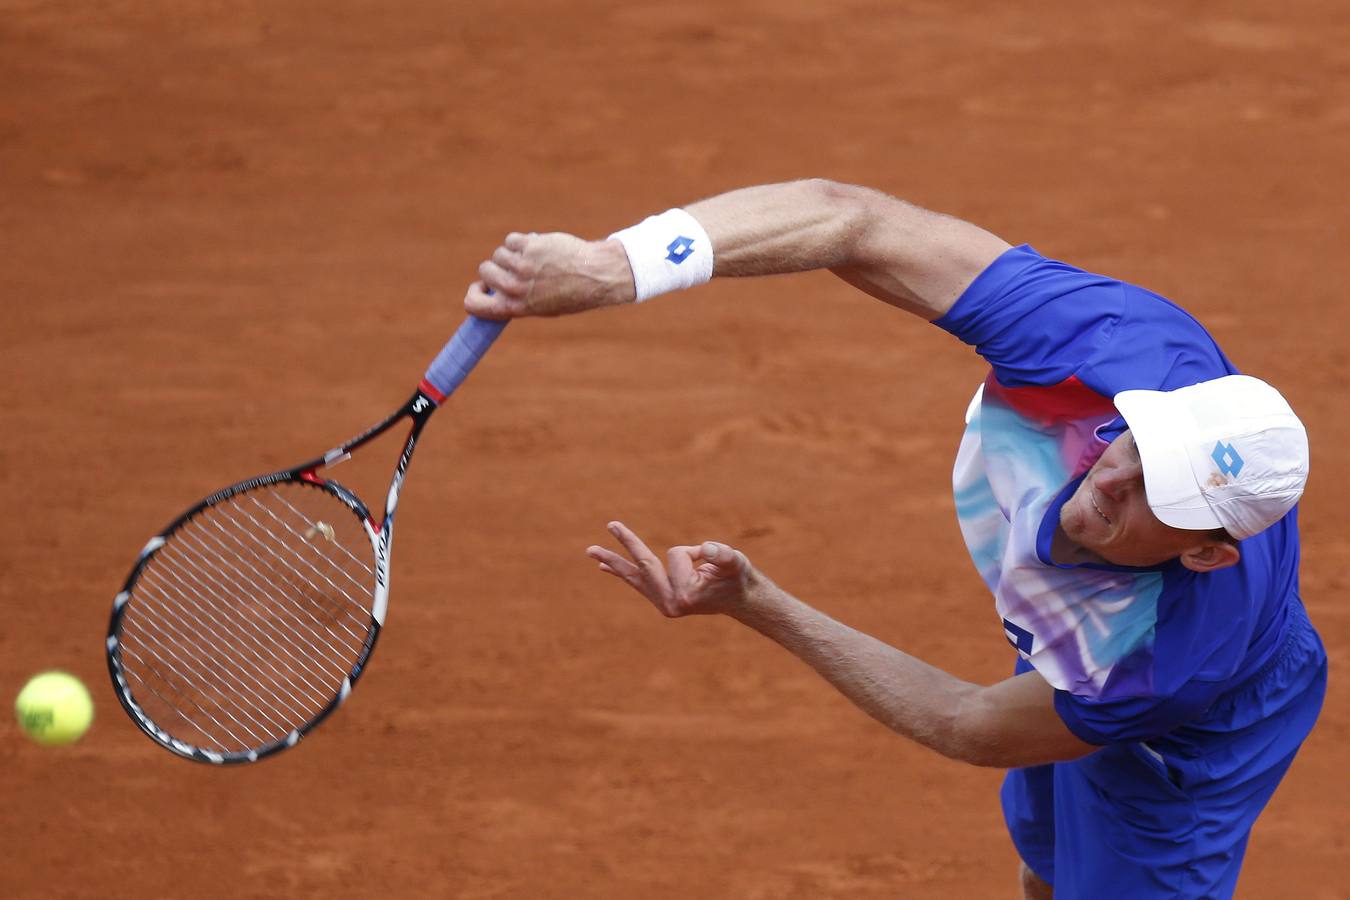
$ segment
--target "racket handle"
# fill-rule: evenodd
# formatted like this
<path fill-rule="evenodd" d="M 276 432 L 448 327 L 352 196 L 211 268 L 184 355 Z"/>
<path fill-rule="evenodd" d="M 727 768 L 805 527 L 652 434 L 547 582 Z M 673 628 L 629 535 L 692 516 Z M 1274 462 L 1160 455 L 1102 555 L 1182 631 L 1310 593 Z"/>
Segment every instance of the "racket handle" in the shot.
<path fill-rule="evenodd" d="M 506 320 L 496 321 L 469 316 L 461 325 L 450 340 L 435 358 L 426 372 L 422 387 L 431 386 L 440 397 L 432 396 L 439 404 L 456 390 L 490 347 L 507 324 Z"/>

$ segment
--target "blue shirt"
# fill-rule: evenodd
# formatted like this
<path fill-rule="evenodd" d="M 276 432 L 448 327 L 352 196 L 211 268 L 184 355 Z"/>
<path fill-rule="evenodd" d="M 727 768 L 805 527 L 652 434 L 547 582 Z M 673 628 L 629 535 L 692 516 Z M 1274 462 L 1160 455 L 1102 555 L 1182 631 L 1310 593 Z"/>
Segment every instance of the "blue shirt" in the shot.
<path fill-rule="evenodd" d="M 993 367 L 971 405 L 954 473 L 957 513 L 973 562 L 993 594 L 1006 636 L 1022 657 L 1055 687 L 1055 708 L 1071 732 L 1096 746 L 1161 736 L 1201 716 L 1217 698 L 1256 673 L 1279 645 L 1291 599 L 1296 598 L 1299 552 L 1296 508 L 1273 527 L 1240 543 L 1241 561 L 1230 569 L 1193 573 L 1175 560 L 1146 569 L 1105 564 L 1061 565 L 1050 560 L 1050 543 L 1062 506 L 1109 443 L 1126 428 L 1110 399 L 1127 389 L 1170 390 L 1238 372 L 1201 325 L 1177 305 L 1142 288 L 1045 258 L 1028 246 L 1007 250 L 974 281 L 937 325 L 975 348 Z"/>

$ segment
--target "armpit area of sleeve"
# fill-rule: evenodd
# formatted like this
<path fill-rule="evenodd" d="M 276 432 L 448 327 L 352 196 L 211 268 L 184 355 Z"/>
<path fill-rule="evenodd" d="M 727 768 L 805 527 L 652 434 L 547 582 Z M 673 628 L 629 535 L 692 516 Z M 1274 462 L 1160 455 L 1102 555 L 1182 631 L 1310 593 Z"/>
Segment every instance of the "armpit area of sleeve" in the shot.
<path fill-rule="evenodd" d="M 1072 695 L 1062 690 L 1055 690 L 1054 695 L 1054 704 L 1056 712 L 1069 730 L 1082 741 L 1097 746 L 1104 746 L 1112 742 L 1082 721 L 1073 707 Z"/>
<path fill-rule="evenodd" d="M 1082 741 L 1099 746 L 1151 739 L 1167 733 L 1199 716 L 1213 700 L 1213 685 L 1193 683 L 1176 695 L 1161 697 L 1136 697 L 1102 700 L 1091 700 L 1060 690 L 1055 690 L 1054 701 L 1056 712 L 1069 730 Z"/>
<path fill-rule="evenodd" d="M 989 337 L 985 334 L 984 311 L 1001 297 L 1017 276 L 1030 266 L 1043 261 L 1043 257 L 1027 244 L 1008 249 L 990 264 L 965 290 L 945 315 L 933 321 L 933 324 L 972 346 L 980 344 Z"/>

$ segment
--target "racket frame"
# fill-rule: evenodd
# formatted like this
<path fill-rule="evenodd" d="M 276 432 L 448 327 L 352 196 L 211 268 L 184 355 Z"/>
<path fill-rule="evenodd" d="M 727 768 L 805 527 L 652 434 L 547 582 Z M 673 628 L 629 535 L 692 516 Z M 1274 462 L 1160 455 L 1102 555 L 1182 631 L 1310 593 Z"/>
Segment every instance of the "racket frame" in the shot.
<path fill-rule="evenodd" d="M 129 716 L 147 736 L 173 753 L 198 762 L 225 765 L 254 762 L 292 746 L 335 711 L 344 702 L 365 669 L 383 626 L 388 603 L 393 525 L 401 487 L 418 440 L 427 422 L 446 397 L 425 378 L 404 405 L 384 420 L 323 454 L 298 466 L 250 478 L 217 491 L 185 511 L 146 543 L 115 599 L 106 638 L 107 662 L 118 700 Z M 147 565 L 178 530 L 204 511 L 249 490 L 289 482 L 298 482 L 325 491 L 343 503 L 359 518 L 372 545 L 375 560 L 371 626 L 359 656 L 344 679 L 338 693 L 316 715 L 284 737 L 247 751 L 221 752 L 198 747 L 172 736 L 146 714 L 134 698 L 121 657 L 120 634 L 122 621 L 133 591 Z M 319 473 L 348 459 L 357 449 L 383 435 L 405 419 L 410 420 L 410 428 L 390 482 L 381 521 L 376 521 L 363 501 L 351 490 Z"/>

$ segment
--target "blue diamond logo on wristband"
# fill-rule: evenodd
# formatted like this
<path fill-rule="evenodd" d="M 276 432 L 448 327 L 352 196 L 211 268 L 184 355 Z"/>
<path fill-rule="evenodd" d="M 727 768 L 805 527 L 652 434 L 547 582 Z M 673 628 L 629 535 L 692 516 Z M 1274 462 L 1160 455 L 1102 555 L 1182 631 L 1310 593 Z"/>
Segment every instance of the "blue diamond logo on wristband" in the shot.
<path fill-rule="evenodd" d="M 683 236 L 679 236 L 667 246 L 668 254 L 666 259 L 676 265 L 679 265 L 693 253 L 692 249 L 693 239 Z"/>

